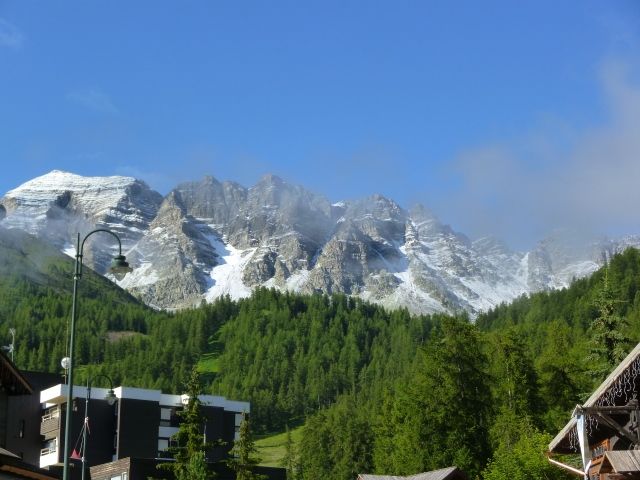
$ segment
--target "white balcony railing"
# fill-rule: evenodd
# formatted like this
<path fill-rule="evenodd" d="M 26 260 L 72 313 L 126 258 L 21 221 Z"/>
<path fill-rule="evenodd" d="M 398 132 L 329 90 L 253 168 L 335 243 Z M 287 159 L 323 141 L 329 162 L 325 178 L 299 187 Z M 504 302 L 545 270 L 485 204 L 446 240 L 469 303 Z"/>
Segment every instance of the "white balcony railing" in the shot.
<path fill-rule="evenodd" d="M 57 447 L 53 447 L 41 449 L 40 456 L 40 460 L 39 464 L 40 468 L 45 468 L 59 463 Z"/>
<path fill-rule="evenodd" d="M 55 410 L 51 411 L 48 413 L 42 416 L 42 420 L 40 421 L 44 422 L 48 420 L 60 418 L 60 410 L 58 409 Z"/>

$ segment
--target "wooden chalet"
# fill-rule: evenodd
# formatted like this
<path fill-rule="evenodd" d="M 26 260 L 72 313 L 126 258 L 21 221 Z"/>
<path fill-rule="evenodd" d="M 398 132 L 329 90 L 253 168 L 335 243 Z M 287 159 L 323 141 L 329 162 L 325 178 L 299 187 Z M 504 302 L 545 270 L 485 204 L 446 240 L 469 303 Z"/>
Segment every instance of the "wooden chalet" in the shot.
<path fill-rule="evenodd" d="M 369 474 L 359 474 L 356 480 L 468 480 L 468 476 L 455 466 L 432 471 L 420 473 L 408 476 L 379 475 Z"/>
<path fill-rule="evenodd" d="M 588 480 L 640 479 L 640 344 L 627 356 L 594 392 L 584 404 L 576 406 L 571 419 L 549 444 L 549 459 L 552 463 Z M 578 455 L 582 461 L 581 467 L 571 466 L 561 460 L 561 454 Z"/>

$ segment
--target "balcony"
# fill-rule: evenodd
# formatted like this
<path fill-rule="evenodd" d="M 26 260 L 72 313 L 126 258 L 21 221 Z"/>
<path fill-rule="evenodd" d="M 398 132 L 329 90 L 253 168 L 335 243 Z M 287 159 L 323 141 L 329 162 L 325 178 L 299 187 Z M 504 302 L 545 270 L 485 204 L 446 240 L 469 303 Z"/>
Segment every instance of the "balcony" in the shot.
<path fill-rule="evenodd" d="M 55 437 L 60 428 L 60 409 L 56 409 L 47 412 L 46 414 L 42 416 L 40 430 L 40 434 L 46 438 L 50 438 Z"/>
<path fill-rule="evenodd" d="M 40 456 L 40 460 L 39 464 L 40 468 L 45 468 L 54 465 L 58 465 L 59 463 L 58 455 L 57 446 L 41 449 Z"/>

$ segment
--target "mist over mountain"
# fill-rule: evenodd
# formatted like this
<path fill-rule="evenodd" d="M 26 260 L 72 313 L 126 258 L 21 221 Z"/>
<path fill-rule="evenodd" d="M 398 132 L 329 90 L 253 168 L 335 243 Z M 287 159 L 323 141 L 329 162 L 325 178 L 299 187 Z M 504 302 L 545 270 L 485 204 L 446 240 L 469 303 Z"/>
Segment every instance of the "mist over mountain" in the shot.
<path fill-rule="evenodd" d="M 467 311 L 471 316 L 526 293 L 567 286 L 572 280 L 592 273 L 613 254 L 631 246 L 640 246 L 640 236 L 611 239 L 577 238 L 567 232 L 558 232 L 540 241 L 529 252 L 517 252 L 493 237 L 472 240 L 443 223 L 427 208 L 419 204 L 407 210 L 384 196 L 374 195 L 356 200 L 335 202 L 269 174 L 250 188 L 208 176 L 198 181 L 181 183 L 164 196 L 150 189 L 143 181 L 129 177 L 85 177 L 54 170 L 7 192 L 0 200 L 0 227 L 25 231 L 48 242 L 57 249 L 73 256 L 78 232 L 84 234 L 94 228 L 109 228 L 120 236 L 125 254 L 135 270 L 118 284 L 153 307 L 171 309 L 188 307 L 226 295 L 236 298 L 248 296 L 254 287 L 263 286 L 306 293 L 318 292 L 354 295 L 392 308 L 405 307 L 416 313 Z M 85 263 L 103 274 L 117 248 L 112 236 L 92 235 L 85 246 Z"/>

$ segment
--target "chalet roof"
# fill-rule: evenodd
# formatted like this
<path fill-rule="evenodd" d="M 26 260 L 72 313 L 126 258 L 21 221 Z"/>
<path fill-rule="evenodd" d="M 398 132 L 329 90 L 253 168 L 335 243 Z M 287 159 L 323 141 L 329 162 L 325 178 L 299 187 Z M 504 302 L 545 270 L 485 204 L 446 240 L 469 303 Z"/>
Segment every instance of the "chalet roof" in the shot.
<path fill-rule="evenodd" d="M 623 391 L 627 385 L 635 392 L 639 391 L 635 379 L 640 373 L 640 342 L 615 369 L 611 373 L 593 393 L 582 406 L 585 407 L 591 407 L 601 405 L 622 405 L 631 398 L 631 391 Z M 575 431 L 577 418 L 573 417 L 549 444 L 549 451 L 557 453 L 569 453 L 574 451 L 570 447 L 570 435 Z M 620 387 L 623 382 L 624 386 Z"/>
<path fill-rule="evenodd" d="M 5 449 L 0 447 L 0 456 L 17 458 L 21 458 L 19 456 Z"/>
<path fill-rule="evenodd" d="M 33 389 L 29 383 L 9 358 L 0 349 L 0 388 L 1 388 L 10 395 L 14 395 L 33 394 Z"/>
<path fill-rule="evenodd" d="M 380 475 L 368 474 L 361 474 L 358 476 L 358 480 L 450 480 L 467 479 L 466 475 L 460 470 L 456 466 L 446 468 L 407 476 Z"/>
<path fill-rule="evenodd" d="M 15 454 L 5 449 L 0 448 L 0 478 L 24 479 L 35 480 L 59 480 L 59 475 L 53 472 L 48 471 L 29 464 L 23 461 Z"/>
<path fill-rule="evenodd" d="M 640 472 L 640 451 L 636 450 L 619 450 L 617 451 L 609 451 L 605 453 L 599 472 L 600 473 L 620 473 L 618 474 L 635 473 Z"/>

